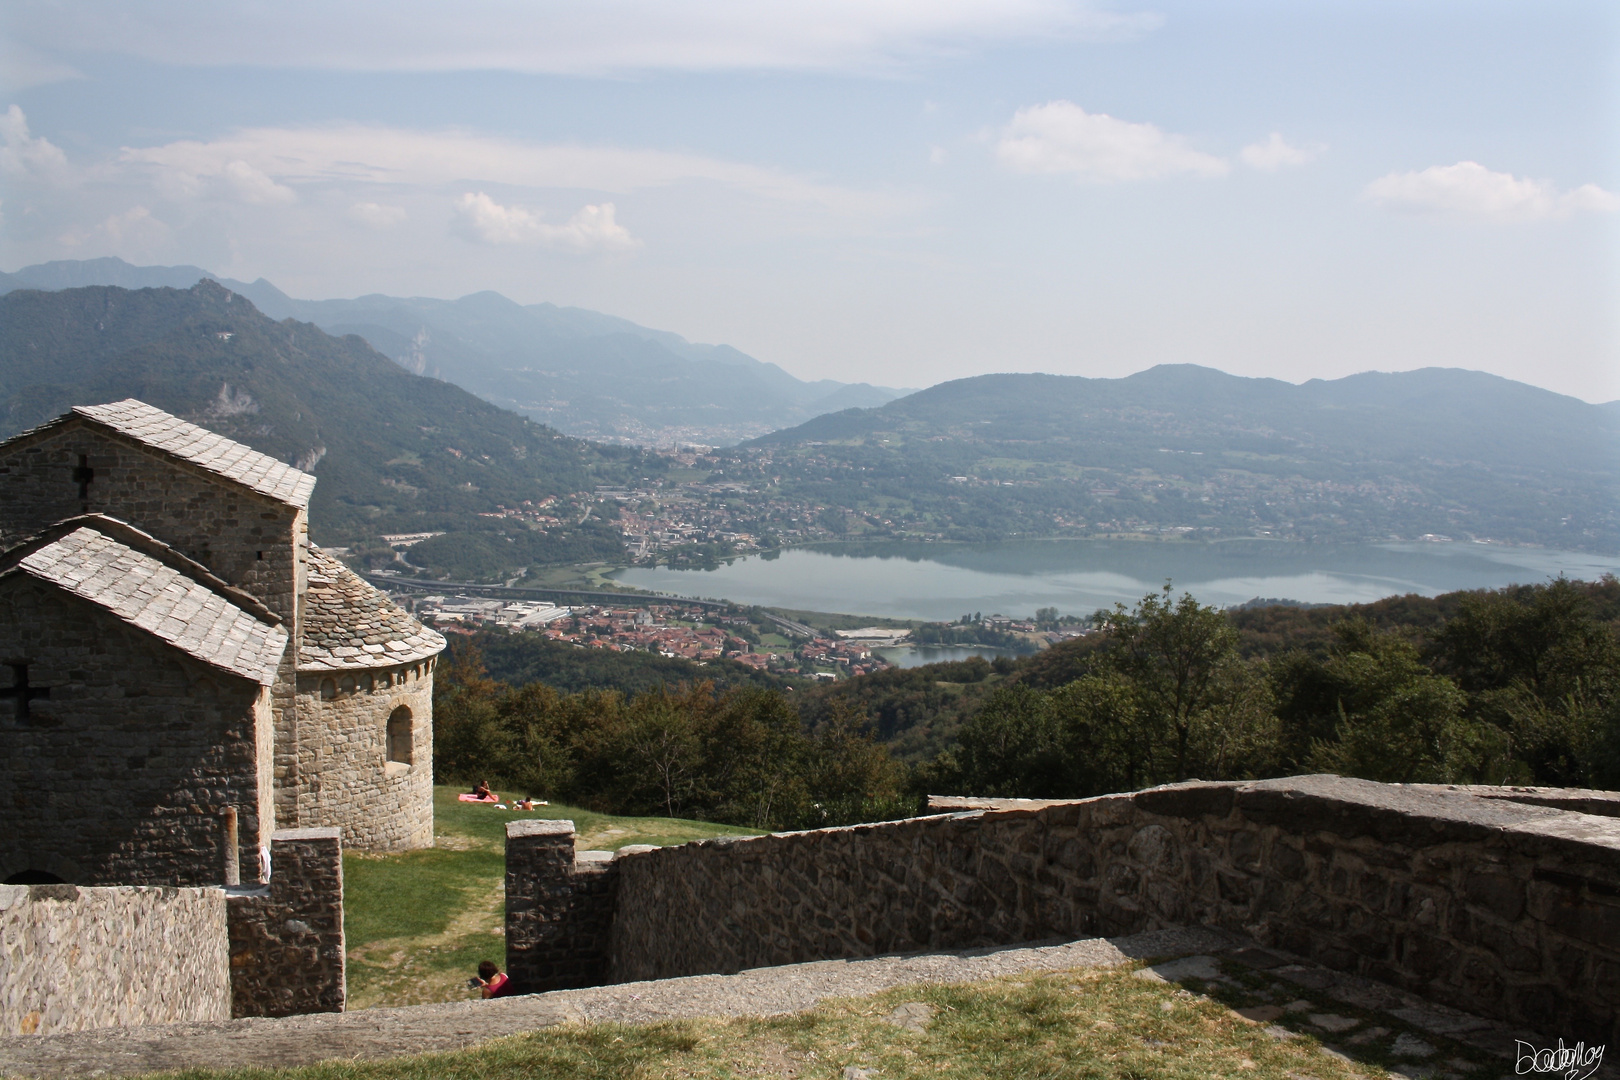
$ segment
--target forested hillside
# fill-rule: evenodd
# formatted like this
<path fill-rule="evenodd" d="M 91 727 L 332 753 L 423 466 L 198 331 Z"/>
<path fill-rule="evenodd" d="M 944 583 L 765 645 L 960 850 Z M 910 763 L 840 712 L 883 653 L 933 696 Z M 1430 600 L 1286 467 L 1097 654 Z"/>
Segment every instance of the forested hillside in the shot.
<path fill-rule="evenodd" d="M 239 296 L 210 280 L 186 289 L 93 287 L 50 292 L 19 290 L 0 297 L 0 438 L 27 429 L 77 405 L 136 397 L 307 470 L 319 477 L 312 504 L 312 535 L 324 545 L 351 543 L 384 534 L 442 530 L 443 570 L 474 569 L 487 547 L 522 548 L 522 562 L 616 558 L 622 549 L 617 531 L 600 523 L 572 524 L 547 532 L 477 515 L 499 506 L 639 479 L 663 469 L 662 459 L 628 448 L 606 447 L 571 438 L 492 405 L 449 383 L 410 374 L 354 336 L 336 338 L 306 323 L 270 320 Z"/>
<path fill-rule="evenodd" d="M 844 527 L 853 536 L 935 536 L 966 541 L 1028 536 L 1173 532 L 1198 537 L 1262 536 L 1351 541 L 1440 535 L 1620 552 L 1620 422 L 1613 410 L 1478 372 L 1434 369 L 1293 384 L 1234 376 L 1189 365 L 1165 365 L 1121 379 L 1003 373 L 943 383 L 875 409 L 851 409 L 764 437 L 733 451 L 721 465 L 730 480 L 766 477 L 793 497 L 859 511 Z"/>
<path fill-rule="evenodd" d="M 812 680 L 780 676 L 729 660 L 694 661 L 652 652 L 581 648 L 566 642 L 553 641 L 536 634 L 509 633 L 503 629 L 486 629 L 469 637 L 455 636 L 454 649 L 476 648 L 491 680 L 515 686 L 539 682 L 566 694 L 594 690 L 609 690 L 631 695 L 682 683 L 711 682 L 720 690 L 744 687 L 780 689 L 807 686 Z"/>
<path fill-rule="evenodd" d="M 1391 782 L 1525 783 L 1581 787 L 1620 787 L 1620 580 L 1569 582 L 1308 609 L 1281 606 L 1222 612 L 1167 590 L 1100 616 L 1096 632 L 1023 659 L 979 660 L 883 672 L 816 688 L 710 687 L 706 668 L 687 664 L 678 683 L 648 690 L 634 666 L 602 665 L 583 692 L 568 694 L 540 683 L 512 687 L 489 679 L 476 652 L 459 641 L 435 703 L 441 775 L 455 780 L 485 773 L 602 810 L 643 813 L 662 799 L 685 813 L 764 828 L 909 813 L 928 793 L 1018 797 L 1081 797 L 1187 779 L 1239 779 L 1324 771 Z M 537 647 L 521 636 L 505 647 L 517 655 Z M 642 761 L 644 780 L 632 781 L 625 760 Z M 620 764 L 603 765 L 606 746 Z"/>

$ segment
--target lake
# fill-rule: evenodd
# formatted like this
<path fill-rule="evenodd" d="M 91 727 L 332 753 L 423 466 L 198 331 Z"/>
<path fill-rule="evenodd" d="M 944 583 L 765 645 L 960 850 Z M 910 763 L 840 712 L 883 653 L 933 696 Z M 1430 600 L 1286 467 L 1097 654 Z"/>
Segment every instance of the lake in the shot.
<path fill-rule="evenodd" d="M 627 569 L 613 575 L 620 584 L 640 589 L 794 609 L 945 621 L 972 613 L 1030 616 L 1038 607 L 1055 606 L 1061 613 L 1083 616 L 1118 602 L 1129 604 L 1169 581 L 1207 604 L 1224 607 L 1259 597 L 1318 603 L 1357 603 L 1405 593 L 1432 595 L 1453 590 L 1544 582 L 1560 574 L 1583 580 L 1620 572 L 1620 556 L 1458 542 L 1440 543 L 1313 544 L 1253 539 L 1217 542 L 1060 540 L 963 544 L 896 543 L 814 546 L 736 559 L 713 570 Z"/>

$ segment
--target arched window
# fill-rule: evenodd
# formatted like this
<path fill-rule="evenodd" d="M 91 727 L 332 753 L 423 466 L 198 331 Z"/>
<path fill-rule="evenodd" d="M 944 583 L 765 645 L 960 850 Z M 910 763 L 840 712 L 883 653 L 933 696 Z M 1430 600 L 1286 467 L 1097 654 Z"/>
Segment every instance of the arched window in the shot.
<path fill-rule="evenodd" d="M 407 764 L 411 764 L 413 759 L 413 731 L 412 714 L 408 708 L 401 706 L 393 711 L 387 722 L 387 761 Z"/>
<path fill-rule="evenodd" d="M 353 676 L 347 674 L 341 677 L 339 684 L 339 691 L 347 696 L 354 693 L 356 686 L 356 682 Z"/>
<path fill-rule="evenodd" d="M 322 680 L 320 684 L 320 696 L 322 700 L 333 700 L 336 696 L 337 690 L 335 681 L 329 678 Z"/>

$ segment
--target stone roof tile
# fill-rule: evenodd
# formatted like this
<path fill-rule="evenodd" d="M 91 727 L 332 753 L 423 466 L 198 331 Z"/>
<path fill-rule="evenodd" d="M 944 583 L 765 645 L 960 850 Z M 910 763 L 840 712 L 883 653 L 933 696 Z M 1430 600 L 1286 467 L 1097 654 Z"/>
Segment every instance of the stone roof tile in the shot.
<path fill-rule="evenodd" d="M 183 420 L 134 398 L 96 406 L 74 406 L 73 412 L 151 446 L 199 466 L 277 500 L 306 509 L 317 478 L 275 458 Z"/>
<path fill-rule="evenodd" d="M 302 640 L 298 660 L 300 670 L 339 670 L 373 668 L 408 663 L 434 656 L 445 648 L 445 638 L 424 626 L 336 558 L 311 543 L 309 550 L 308 587 L 302 598 Z"/>
<path fill-rule="evenodd" d="M 272 682 L 288 641 L 285 629 L 262 622 L 203 584 L 91 528 L 82 527 L 30 553 L 18 562 L 17 569 L 71 592 L 202 661 L 266 686 Z"/>

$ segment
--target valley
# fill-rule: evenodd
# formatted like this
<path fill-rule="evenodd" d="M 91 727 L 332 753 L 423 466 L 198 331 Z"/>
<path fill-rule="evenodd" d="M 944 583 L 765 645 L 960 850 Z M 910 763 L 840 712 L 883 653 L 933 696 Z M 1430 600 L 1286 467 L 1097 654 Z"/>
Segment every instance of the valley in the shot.
<path fill-rule="evenodd" d="M 601 585 L 614 568 L 714 571 L 727 560 L 814 544 L 987 543 L 1029 540 L 1266 540 L 1323 544 L 1457 542 L 1601 553 L 1620 552 L 1620 413 L 1477 372 L 1435 369 L 1291 385 L 1186 365 L 1158 367 L 1124 379 L 1005 374 L 952 381 L 892 400 L 861 399 L 857 388 L 805 383 L 723 346 L 701 346 L 609 316 L 477 294 L 455 302 L 372 297 L 351 301 L 294 301 L 265 281 L 172 288 L 67 287 L 86 280 L 168 283 L 205 273 L 194 267 L 134 267 L 109 259 L 28 267 L 0 284 L 0 436 L 18 431 L 77 402 L 137 395 L 318 474 L 314 537 L 364 569 L 456 581 L 534 585 L 586 579 Z M 523 379 L 487 358 L 520 349 L 621 349 L 618 362 L 594 353 L 570 369 L 669 407 L 693 400 L 714 420 L 742 400 L 853 405 L 728 446 L 655 446 L 662 438 L 550 419 L 599 436 L 584 440 L 510 412 Z M 402 325 L 408 314 L 476 344 L 485 360 L 432 365 L 394 349 L 385 358 L 356 329 Z M 732 436 L 795 420 L 791 410 L 757 414 Z M 318 318 L 341 338 L 296 318 Z"/>

